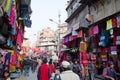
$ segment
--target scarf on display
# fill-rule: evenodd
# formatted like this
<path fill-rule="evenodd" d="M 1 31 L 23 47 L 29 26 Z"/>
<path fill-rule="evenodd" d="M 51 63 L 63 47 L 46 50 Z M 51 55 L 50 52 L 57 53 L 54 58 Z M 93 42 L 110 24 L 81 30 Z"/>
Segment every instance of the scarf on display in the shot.
<path fill-rule="evenodd" d="M 21 3 L 21 5 L 29 5 L 31 2 L 31 0 L 22 0 Z"/>
<path fill-rule="evenodd" d="M 81 41 L 80 44 L 79 51 L 82 52 L 86 52 L 87 50 L 88 44 L 85 42 Z"/>
<path fill-rule="evenodd" d="M 109 32 L 110 31 L 102 30 L 101 31 L 101 35 L 100 33 L 99 39 L 100 43 L 99 41 L 99 46 L 106 47 L 108 45 L 109 41 L 109 35 L 110 37 Z"/>
<path fill-rule="evenodd" d="M 9 17 L 10 14 L 11 7 L 13 0 L 7 0 L 7 3 L 5 9 L 5 13 L 6 11 Z"/>
<path fill-rule="evenodd" d="M 22 33 L 21 29 L 18 29 L 17 34 L 17 38 L 16 43 L 19 45 L 23 44 L 22 43 Z"/>
<path fill-rule="evenodd" d="M 120 28 L 120 15 L 118 15 L 117 18 L 117 27 Z"/>
<path fill-rule="evenodd" d="M 80 53 L 80 62 L 81 64 L 82 62 L 83 66 L 87 66 L 88 64 L 88 54 L 86 53 Z"/>
<path fill-rule="evenodd" d="M 112 19 L 108 19 L 110 20 L 107 20 L 107 29 L 106 30 L 112 29 Z"/>
<path fill-rule="evenodd" d="M 117 18 L 116 17 L 112 19 L 112 27 L 115 28 L 117 27 Z"/>
<path fill-rule="evenodd" d="M 12 27 L 15 23 L 15 14 L 14 3 L 13 3 L 11 7 L 9 19 L 10 19 L 9 25 L 10 24 Z"/>
<path fill-rule="evenodd" d="M 28 27 L 26 28 L 31 28 L 32 22 L 31 20 L 25 20 L 24 22 L 24 26 Z"/>
<path fill-rule="evenodd" d="M 21 5 L 20 10 L 20 19 L 25 20 L 29 19 L 28 8 L 30 6 L 26 5 Z"/>

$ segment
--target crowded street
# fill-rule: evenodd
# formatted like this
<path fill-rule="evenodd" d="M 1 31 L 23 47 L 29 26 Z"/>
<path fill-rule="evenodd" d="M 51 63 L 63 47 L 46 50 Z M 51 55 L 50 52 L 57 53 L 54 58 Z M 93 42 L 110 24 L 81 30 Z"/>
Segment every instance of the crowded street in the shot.
<path fill-rule="evenodd" d="M 120 0 L 0 0 L 0 80 L 120 80 Z"/>

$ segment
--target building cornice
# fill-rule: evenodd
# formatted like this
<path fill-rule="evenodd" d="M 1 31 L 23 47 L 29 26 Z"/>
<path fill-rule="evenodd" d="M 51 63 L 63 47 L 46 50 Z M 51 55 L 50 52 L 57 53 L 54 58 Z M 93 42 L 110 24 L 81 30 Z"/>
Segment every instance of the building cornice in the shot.
<path fill-rule="evenodd" d="M 69 22 L 79 13 L 87 6 L 83 4 L 81 5 L 69 16 L 69 17 L 64 21 L 68 23 Z"/>
<path fill-rule="evenodd" d="M 75 0 L 71 0 L 66 9 L 67 11 L 68 9 Z"/>

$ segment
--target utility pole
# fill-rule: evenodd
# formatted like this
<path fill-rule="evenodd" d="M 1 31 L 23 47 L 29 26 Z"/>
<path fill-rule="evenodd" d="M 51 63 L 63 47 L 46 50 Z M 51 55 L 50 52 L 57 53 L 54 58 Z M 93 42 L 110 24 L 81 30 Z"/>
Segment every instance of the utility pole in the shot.
<path fill-rule="evenodd" d="M 60 11 L 59 9 L 58 16 L 58 21 L 59 19 L 58 23 L 59 21 L 58 30 L 59 28 L 58 33 L 58 56 L 60 53 L 60 33 L 61 21 L 61 17 L 60 19 L 61 15 Z"/>

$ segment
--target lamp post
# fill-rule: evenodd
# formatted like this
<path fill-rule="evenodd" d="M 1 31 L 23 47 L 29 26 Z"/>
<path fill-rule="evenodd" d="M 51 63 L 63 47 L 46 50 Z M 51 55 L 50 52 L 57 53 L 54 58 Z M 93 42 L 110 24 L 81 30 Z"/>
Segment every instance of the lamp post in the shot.
<path fill-rule="evenodd" d="M 60 29 L 61 23 L 60 22 L 58 23 L 52 19 L 49 19 L 49 21 L 53 22 L 58 25 L 58 56 L 60 52 Z"/>

